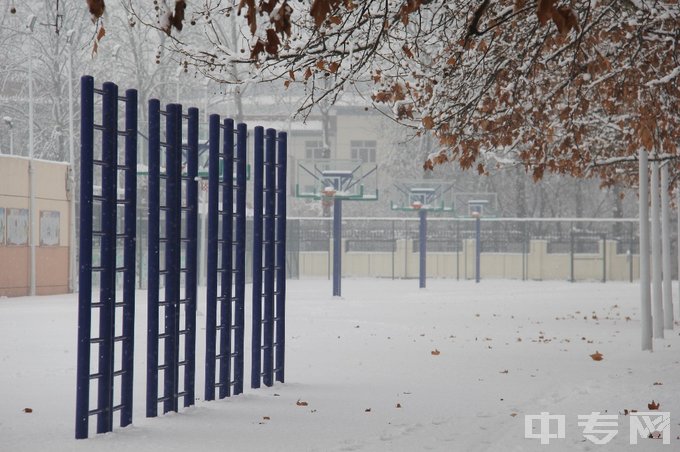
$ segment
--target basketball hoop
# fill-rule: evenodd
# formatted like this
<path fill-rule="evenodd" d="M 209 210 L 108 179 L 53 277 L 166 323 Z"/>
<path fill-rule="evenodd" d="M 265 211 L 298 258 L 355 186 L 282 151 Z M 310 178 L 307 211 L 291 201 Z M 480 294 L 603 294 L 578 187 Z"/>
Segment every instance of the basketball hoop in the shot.
<path fill-rule="evenodd" d="M 331 207 L 334 204 L 333 199 L 336 193 L 336 190 L 332 187 L 326 187 L 322 192 L 321 200 L 324 207 L 327 208 Z"/>
<path fill-rule="evenodd" d="M 323 197 L 328 198 L 332 198 L 335 196 L 336 192 L 336 190 L 332 187 L 326 187 L 322 192 Z"/>

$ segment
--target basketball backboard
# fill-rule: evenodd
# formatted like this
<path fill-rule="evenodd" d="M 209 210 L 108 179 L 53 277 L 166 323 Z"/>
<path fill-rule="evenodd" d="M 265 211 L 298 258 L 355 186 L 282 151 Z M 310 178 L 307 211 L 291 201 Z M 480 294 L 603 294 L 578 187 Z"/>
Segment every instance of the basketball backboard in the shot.
<path fill-rule="evenodd" d="M 374 201 L 378 199 L 377 177 L 377 165 L 373 163 L 364 163 L 359 160 L 303 160 L 298 162 L 296 174 L 296 196 L 300 198 L 320 199 L 325 198 L 332 198 L 348 200 L 369 201 Z"/>
<path fill-rule="evenodd" d="M 498 216 L 497 194 L 488 192 L 486 193 L 454 193 L 454 214 L 458 217 L 470 217 L 474 216 L 491 217 Z"/>
<path fill-rule="evenodd" d="M 419 180 L 417 181 L 408 181 L 395 183 L 396 192 L 395 200 L 391 201 L 391 206 L 392 210 L 399 210 L 408 211 L 424 209 L 430 211 L 453 211 L 454 207 L 452 193 L 453 184 L 442 180 Z"/>

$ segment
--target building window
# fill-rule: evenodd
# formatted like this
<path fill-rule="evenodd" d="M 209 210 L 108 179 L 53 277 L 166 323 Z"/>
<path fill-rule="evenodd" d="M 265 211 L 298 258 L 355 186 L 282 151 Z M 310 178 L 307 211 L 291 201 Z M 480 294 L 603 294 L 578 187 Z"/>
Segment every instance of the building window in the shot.
<path fill-rule="evenodd" d="M 305 142 L 305 158 L 310 160 L 330 159 L 330 150 L 328 149 L 325 150 L 323 147 L 323 142 L 320 140 L 309 140 Z"/>
<path fill-rule="evenodd" d="M 364 163 L 370 162 L 371 164 L 376 162 L 376 140 L 368 140 L 364 141 L 358 140 L 351 140 L 351 158 L 355 160 L 360 160 Z"/>

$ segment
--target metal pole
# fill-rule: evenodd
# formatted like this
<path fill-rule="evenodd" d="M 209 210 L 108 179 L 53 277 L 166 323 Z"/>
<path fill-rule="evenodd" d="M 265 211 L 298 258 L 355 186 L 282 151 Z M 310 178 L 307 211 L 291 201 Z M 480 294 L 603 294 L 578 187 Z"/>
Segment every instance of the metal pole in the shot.
<path fill-rule="evenodd" d="M 287 236 L 286 232 L 287 210 L 286 206 L 287 180 L 286 176 L 287 168 L 287 132 L 279 132 L 277 141 L 276 172 L 276 300 L 276 313 L 275 362 L 274 369 L 276 381 L 284 382 L 285 372 L 285 326 L 286 282 L 286 244 Z"/>
<path fill-rule="evenodd" d="M 606 281 L 607 256 L 607 249 L 606 234 L 603 234 L 602 238 L 602 242 L 603 264 L 603 273 L 602 282 L 605 283 Z"/>
<path fill-rule="evenodd" d="M 158 412 L 159 334 L 159 320 L 160 302 L 159 298 L 160 286 L 160 166 L 161 157 L 160 126 L 161 119 L 160 102 L 151 98 L 148 102 L 148 159 L 149 165 L 147 205 L 148 212 L 147 259 L 147 354 L 146 417 L 156 417 Z"/>
<path fill-rule="evenodd" d="M 572 229 L 570 232 L 570 282 L 575 282 L 574 263 L 574 254 L 575 240 L 574 236 L 573 225 L 572 224 Z"/>
<path fill-rule="evenodd" d="M 419 288 L 426 288 L 426 264 L 427 242 L 427 210 L 421 208 L 419 211 L 419 262 Z"/>
<path fill-rule="evenodd" d="M 334 199 L 333 224 L 333 296 L 341 296 L 341 252 L 342 240 L 341 242 L 342 234 L 342 201 L 339 197 Z"/>
<path fill-rule="evenodd" d="M 188 148 L 187 153 L 187 165 L 186 202 L 188 206 L 188 211 L 186 216 L 187 226 L 186 238 L 187 238 L 185 257 L 186 257 L 185 290 L 185 341 L 184 345 L 185 351 L 184 382 L 186 395 L 184 399 L 184 408 L 195 404 L 195 376 L 196 360 L 195 356 L 196 344 L 196 317 L 198 293 L 197 289 L 198 285 L 197 269 L 198 265 L 197 251 L 198 231 L 198 195 L 199 191 L 198 170 L 199 122 L 199 109 L 191 107 L 187 111 L 188 120 L 187 137 Z"/>
<path fill-rule="evenodd" d="M 395 255 L 396 247 L 395 228 L 395 224 L 393 219 L 391 223 L 392 225 L 392 247 L 391 260 L 392 280 L 396 279 L 395 278 Z"/>
<path fill-rule="evenodd" d="M 662 273 L 663 281 L 662 281 L 664 317 L 664 328 L 673 330 L 674 318 L 672 298 L 671 252 L 670 223 L 670 217 L 669 176 L 668 163 L 661 166 L 661 211 L 662 217 L 661 221 L 662 231 Z"/>
<path fill-rule="evenodd" d="M 86 76 L 81 79 L 81 181 L 80 188 L 81 192 L 80 217 L 80 270 L 78 298 L 78 333 L 76 411 L 76 439 L 87 439 L 88 433 L 90 383 L 91 334 L 92 274 L 92 267 L 93 185 L 94 107 L 94 94 L 93 77 Z"/>
<path fill-rule="evenodd" d="M 234 352 L 236 356 L 234 362 L 234 380 L 233 395 L 243 393 L 244 357 L 245 296 L 246 272 L 246 194 L 247 146 L 248 134 L 247 125 L 240 122 L 237 126 L 236 171 L 236 185 L 237 189 L 236 200 L 236 224 L 235 228 L 236 242 L 236 256 L 235 263 L 236 267 L 235 282 L 235 323 L 236 328 L 234 340 Z"/>
<path fill-rule="evenodd" d="M 265 190 L 265 200 L 264 204 L 265 214 L 264 240 L 265 258 L 263 322 L 263 344 L 262 381 L 265 386 L 272 386 L 274 379 L 274 336 L 275 282 L 276 224 L 275 220 L 276 208 L 276 130 L 268 128 L 265 137 L 265 176 L 264 180 Z"/>
<path fill-rule="evenodd" d="M 263 226 L 264 150 L 264 128 L 258 125 L 254 130 L 254 143 L 253 188 L 253 223 L 252 278 L 252 323 L 251 374 L 251 388 L 257 388 L 261 387 L 262 355 L 262 301 L 263 295 L 262 290 L 263 274 L 262 276 Z"/>
<path fill-rule="evenodd" d="M 661 253 L 661 243 L 660 204 L 660 196 L 659 165 L 658 161 L 652 161 L 651 166 L 651 227 L 652 263 L 651 267 L 652 273 L 652 297 L 653 319 L 653 334 L 654 338 L 664 338 L 664 318 L 662 294 Z"/>
<path fill-rule="evenodd" d="M 114 341 L 115 331 L 116 289 L 117 193 L 118 132 L 118 88 L 115 84 L 108 82 L 103 84 L 102 117 L 103 130 L 102 135 L 102 183 L 101 223 L 102 227 L 101 250 L 101 280 L 100 287 L 99 334 L 100 346 L 99 350 L 97 418 L 97 433 L 111 432 L 113 428 L 114 384 Z"/>
<path fill-rule="evenodd" d="M 120 425 L 124 427 L 132 423 L 133 417 L 134 352 L 135 306 L 136 302 L 135 297 L 136 269 L 135 263 L 136 257 L 135 253 L 137 232 L 136 228 L 137 222 L 137 148 L 138 126 L 138 94 L 136 90 L 131 89 L 126 91 L 125 102 L 125 148 L 124 152 L 125 164 L 124 196 L 125 200 L 124 225 L 125 236 L 124 241 L 124 269 L 122 337 L 122 348 L 121 407 Z"/>
<path fill-rule="evenodd" d="M 476 244 L 475 248 L 476 252 L 475 269 L 475 279 L 476 283 L 480 283 L 481 257 L 481 218 L 478 214 L 475 221 L 476 225 Z"/>
<path fill-rule="evenodd" d="M 650 276 L 649 268 L 650 262 L 650 237 L 649 214 L 649 191 L 648 168 L 648 155 L 646 150 L 640 148 L 639 153 L 639 200 L 640 242 L 639 246 L 640 258 L 640 280 L 641 302 L 641 344 L 642 350 L 653 350 L 652 331 L 651 297 Z"/>
<path fill-rule="evenodd" d="M 73 42 L 68 42 L 69 55 L 68 74 L 69 121 L 69 179 L 71 190 L 70 208 L 69 237 L 69 290 L 74 293 L 76 286 L 76 277 L 77 273 L 76 258 L 76 218 L 75 173 L 74 137 L 73 102 Z M 71 41 L 70 37 L 66 40 Z"/>
<path fill-rule="evenodd" d="M 219 190 L 219 145 L 220 119 L 219 115 L 214 114 L 209 117 L 209 134 L 208 195 L 209 199 L 208 218 L 208 231 L 207 240 L 204 233 L 203 245 L 207 243 L 207 260 L 206 311 L 205 379 L 204 398 L 209 401 L 215 399 L 215 376 L 217 348 L 216 338 L 217 292 L 217 269 L 219 232 L 218 228 Z M 205 219 L 207 211 L 203 210 L 203 218 Z M 206 248 L 202 246 L 202 250 Z"/>
<path fill-rule="evenodd" d="M 33 48 L 32 37 L 29 37 L 29 66 L 28 70 L 29 112 L 29 161 L 28 165 L 29 187 L 29 237 L 30 259 L 30 287 L 29 294 L 33 297 L 36 293 L 36 269 L 35 246 L 35 234 L 36 230 L 34 209 L 35 205 L 34 168 L 33 164 L 34 152 L 34 110 L 33 87 Z"/>

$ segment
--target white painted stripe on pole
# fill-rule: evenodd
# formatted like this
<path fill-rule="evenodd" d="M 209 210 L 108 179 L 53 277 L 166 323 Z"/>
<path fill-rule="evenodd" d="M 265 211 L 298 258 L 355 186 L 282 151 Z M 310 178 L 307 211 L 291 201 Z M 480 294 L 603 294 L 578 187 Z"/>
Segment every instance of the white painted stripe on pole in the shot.
<path fill-rule="evenodd" d="M 640 280 L 641 302 L 641 342 L 642 350 L 653 350 L 652 331 L 651 300 L 650 285 L 649 260 L 650 243 L 649 236 L 649 191 L 648 168 L 648 161 L 647 150 L 639 149 L 639 214 L 640 222 L 639 226 L 640 234 L 640 241 L 639 245 L 640 253 Z"/>

